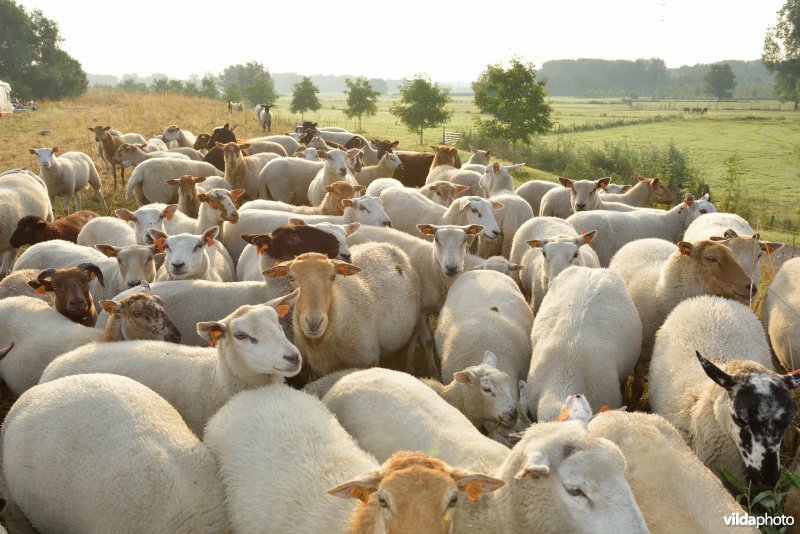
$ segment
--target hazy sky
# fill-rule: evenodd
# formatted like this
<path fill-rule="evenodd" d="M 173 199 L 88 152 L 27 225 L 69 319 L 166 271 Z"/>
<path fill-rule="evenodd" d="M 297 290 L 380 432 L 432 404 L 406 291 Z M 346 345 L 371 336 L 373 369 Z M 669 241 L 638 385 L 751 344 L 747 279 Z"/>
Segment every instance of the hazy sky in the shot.
<path fill-rule="evenodd" d="M 785 0 L 734 1 L 722 0 L 559 0 L 552 2 L 497 0 L 479 3 L 408 0 L 392 3 L 311 1 L 233 2 L 182 1 L 142 2 L 39 0 L 17 0 L 29 10 L 38 8 L 59 24 L 65 50 L 82 63 L 85 70 L 92 74 L 162 73 L 182 79 L 193 73 L 219 72 L 228 65 L 257 59 L 273 72 L 291 71 L 306 74 L 349 74 L 398 79 L 419 72 L 428 73 L 435 81 L 472 81 L 485 65 L 518 55 L 540 66 L 546 60 L 586 57 L 608 59 L 663 58 L 669 67 L 731 59 L 759 59 L 766 29 L 776 21 L 776 14 Z"/>

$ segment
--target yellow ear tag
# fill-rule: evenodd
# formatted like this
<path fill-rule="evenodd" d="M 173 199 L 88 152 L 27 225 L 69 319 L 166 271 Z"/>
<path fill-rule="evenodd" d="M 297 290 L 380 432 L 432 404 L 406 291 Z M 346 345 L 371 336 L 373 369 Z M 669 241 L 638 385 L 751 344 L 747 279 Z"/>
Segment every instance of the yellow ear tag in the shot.
<path fill-rule="evenodd" d="M 39 287 L 34 290 L 37 294 L 46 295 L 47 293 L 46 287 L 44 285 L 40 285 Z"/>
<path fill-rule="evenodd" d="M 557 422 L 561 422 L 566 421 L 568 420 L 570 415 L 569 411 L 566 407 L 562 407 L 558 417 L 557 418 Z"/>
<path fill-rule="evenodd" d="M 211 347 L 215 347 L 217 346 L 218 338 L 222 336 L 222 332 L 218 330 L 213 330 L 211 331 L 210 332 L 210 337 L 209 346 Z"/>
<path fill-rule="evenodd" d="M 466 487 L 466 491 L 468 498 L 470 502 L 474 502 L 480 498 L 482 494 L 482 490 L 483 482 L 475 480 L 467 483 Z"/>
<path fill-rule="evenodd" d="M 367 489 L 359 487 L 351 487 L 350 490 L 351 495 L 359 499 L 364 503 L 368 502 L 370 497 L 370 493 Z"/>

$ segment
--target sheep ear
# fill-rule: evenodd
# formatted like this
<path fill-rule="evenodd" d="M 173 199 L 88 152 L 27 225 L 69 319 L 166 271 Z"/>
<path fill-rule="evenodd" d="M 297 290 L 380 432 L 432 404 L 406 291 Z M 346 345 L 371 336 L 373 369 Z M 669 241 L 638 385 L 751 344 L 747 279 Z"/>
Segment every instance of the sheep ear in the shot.
<path fill-rule="evenodd" d="M 418 223 L 417 228 L 421 234 L 426 235 L 434 235 L 437 229 L 437 227 L 433 225 L 427 224 L 419 224 Z"/>
<path fill-rule="evenodd" d="M 530 247 L 535 248 L 541 248 L 549 241 L 545 240 L 534 239 L 534 240 L 527 241 L 527 243 Z"/>
<path fill-rule="evenodd" d="M 354 191 L 358 192 L 362 192 L 366 190 L 366 186 L 362 185 L 358 185 L 354 186 Z"/>
<path fill-rule="evenodd" d="M 339 260 L 333 260 L 334 268 L 336 273 L 342 276 L 349 276 L 357 274 L 362 270 L 359 267 Z"/>
<path fill-rule="evenodd" d="M 456 185 L 455 191 L 456 195 L 460 194 L 469 190 L 471 186 L 467 185 Z"/>
<path fill-rule="evenodd" d="M 127 222 L 134 221 L 136 220 L 132 212 L 128 210 L 123 208 L 124 209 L 118 209 L 114 212 L 117 218 L 119 218 Z"/>
<path fill-rule="evenodd" d="M 166 234 L 156 229 L 151 229 L 147 231 L 153 240 L 156 251 L 160 253 L 165 251 L 166 247 L 165 242 L 167 238 Z"/>
<path fill-rule="evenodd" d="M 611 178 L 610 177 L 606 177 L 600 179 L 595 182 L 597 188 L 606 189 L 609 183 Z"/>
<path fill-rule="evenodd" d="M 348 237 L 355 233 L 355 232 L 359 230 L 361 223 L 357 222 L 352 222 L 354 223 L 351 223 L 345 227 L 345 233 L 346 237 Z"/>
<path fill-rule="evenodd" d="M 705 358 L 696 350 L 696 355 L 707 376 L 720 386 L 727 390 L 731 389 L 736 383 L 735 379 L 720 369 L 714 364 Z"/>
<path fill-rule="evenodd" d="M 44 295 L 49 291 L 53 291 L 51 283 L 48 281 L 43 281 L 33 280 L 28 282 L 28 284 L 37 294 Z"/>
<path fill-rule="evenodd" d="M 479 149 L 477 149 L 470 144 L 468 145 L 470 152 L 474 153 Z"/>
<path fill-rule="evenodd" d="M 516 164 L 509 167 L 509 170 L 512 174 L 516 172 L 526 165 L 526 163 L 522 163 L 520 164 Z"/>
<path fill-rule="evenodd" d="M 354 205 L 355 204 L 354 199 L 343 199 L 342 198 L 341 203 L 344 207 L 350 207 Z"/>
<path fill-rule="evenodd" d="M 327 192 L 333 192 L 333 187 L 330 185 L 328 185 L 324 187 L 324 190 Z"/>
<path fill-rule="evenodd" d="M 230 191 L 230 196 L 231 200 L 235 202 L 236 201 L 245 193 L 245 189 L 235 189 Z"/>
<path fill-rule="evenodd" d="M 219 226 L 213 226 L 207 230 L 203 233 L 202 238 L 203 242 L 205 243 L 207 247 L 212 247 L 218 242 L 214 239 L 217 235 L 219 231 Z"/>
<path fill-rule="evenodd" d="M 592 230 L 581 235 L 580 237 L 582 240 L 582 244 L 585 245 L 590 245 L 592 241 L 596 236 L 597 234 L 597 230 Z"/>
<path fill-rule="evenodd" d="M 782 379 L 787 389 L 794 389 L 800 386 L 800 371 L 793 371 L 783 376 Z"/>
<path fill-rule="evenodd" d="M 116 257 L 118 252 L 116 248 L 111 245 L 105 244 L 95 244 L 95 248 L 109 257 Z"/>
<path fill-rule="evenodd" d="M 100 307 L 110 315 L 116 312 L 119 307 L 119 303 L 112 300 L 108 300 L 104 299 L 99 302 Z"/>
<path fill-rule="evenodd" d="M 549 464 L 550 464 L 549 460 L 545 454 L 540 451 L 536 450 L 527 453 L 524 461 L 519 470 L 514 476 L 515 479 L 520 480 L 524 479 L 529 474 L 533 475 L 533 478 L 538 478 L 544 476 L 548 476 L 550 472 Z"/>
<path fill-rule="evenodd" d="M 621 187 L 621 193 L 624 193 L 628 191 L 632 188 L 632 186 L 627 184 L 622 186 Z"/>
<path fill-rule="evenodd" d="M 165 182 L 169 185 L 177 186 L 179 184 L 179 180 L 174 178 L 170 179 L 169 179 Z"/>
<path fill-rule="evenodd" d="M 562 185 L 563 187 L 567 188 L 571 188 L 572 186 L 572 181 L 567 178 L 563 177 L 559 177 L 559 181 Z"/>
<path fill-rule="evenodd" d="M 245 150 L 249 149 L 251 147 L 251 143 L 244 143 L 239 145 L 240 149 Z"/>
<path fill-rule="evenodd" d="M 501 203 L 496 201 L 491 201 L 491 209 L 494 210 L 502 209 L 505 206 Z"/>
<path fill-rule="evenodd" d="M 470 502 L 474 502 L 484 495 L 498 489 L 504 485 L 504 481 L 490 476 L 478 473 L 473 473 L 454 468 L 450 468 L 450 475 L 458 487 L 459 491 L 466 493 Z"/>
<path fill-rule="evenodd" d="M 215 141 L 215 143 L 216 147 L 223 148 L 225 146 L 224 144 L 219 142 L 220 141 Z"/>
<path fill-rule="evenodd" d="M 692 206 L 694 202 L 694 197 L 690 194 L 688 192 L 683 202 L 684 205 L 688 207 Z"/>
<path fill-rule="evenodd" d="M 453 374 L 453 379 L 458 383 L 470 383 L 473 376 L 471 372 L 467 371 L 460 371 Z"/>
<path fill-rule="evenodd" d="M 723 234 L 724 239 L 725 238 L 733 238 L 738 237 L 737 231 L 736 233 L 734 229 L 728 228 L 728 230 L 727 228 Z"/>
<path fill-rule="evenodd" d="M 658 186 L 660 182 L 660 179 L 658 178 L 654 178 L 650 180 L 650 186 L 652 189 L 656 189 Z"/>
<path fill-rule="evenodd" d="M 784 243 L 772 242 L 767 242 L 759 241 L 759 245 L 762 251 L 766 252 L 769 255 L 784 247 Z"/>
<path fill-rule="evenodd" d="M 491 367 L 497 367 L 497 359 L 494 353 L 490 351 L 485 351 L 483 360 L 481 364 L 487 365 Z"/>
<path fill-rule="evenodd" d="M 285 317 L 288 313 L 291 307 L 296 304 L 300 293 L 300 288 L 297 288 L 289 294 L 271 300 L 266 303 L 267 306 L 273 307 L 281 318 Z"/>
<path fill-rule="evenodd" d="M 178 208 L 177 204 L 170 204 L 165 207 L 162 211 L 160 218 L 162 219 L 166 218 L 169 222 L 172 220 Z"/>
<path fill-rule="evenodd" d="M 501 167 L 500 163 L 496 161 L 491 165 L 491 169 L 492 169 L 494 173 L 499 173 L 501 169 Z"/>
<path fill-rule="evenodd" d="M 268 250 L 271 244 L 271 240 L 272 238 L 271 234 L 260 234 L 253 237 L 252 243 L 256 248 L 258 255 L 263 255 L 264 251 Z"/>
<path fill-rule="evenodd" d="M 393 148 L 395 148 L 399 145 L 399 141 L 395 141 L 393 142 L 392 142 L 390 146 Z"/>
<path fill-rule="evenodd" d="M 524 266 L 519 264 L 513 263 L 509 263 L 508 266 L 508 270 L 512 272 L 520 271 L 524 269 Z"/>
<path fill-rule="evenodd" d="M 194 180 L 192 180 L 196 183 L 201 183 L 205 181 L 207 177 L 203 176 L 201 177 L 194 177 Z"/>
<path fill-rule="evenodd" d="M 206 193 L 200 192 L 197 195 L 197 197 L 198 201 L 203 202 L 207 202 L 209 201 L 209 197 Z"/>
<path fill-rule="evenodd" d="M 282 278 L 288 274 L 291 262 L 284 262 L 275 265 L 271 268 L 264 270 L 261 274 L 266 277 L 273 278 Z"/>
<path fill-rule="evenodd" d="M 220 337 L 224 336 L 226 331 L 226 327 L 223 323 L 210 321 L 212 322 L 198 322 L 196 325 L 196 330 L 198 334 L 209 342 L 209 346 L 216 347 Z"/>
<path fill-rule="evenodd" d="M 372 471 L 360 477 L 331 488 L 326 492 L 330 495 L 342 498 L 356 498 L 365 503 L 369 501 L 371 494 L 377 490 L 383 478 L 382 471 Z"/>
<path fill-rule="evenodd" d="M 37 154 L 35 149 L 34 148 L 30 148 L 28 149 L 30 154 L 35 155 Z M 92 130 L 91 127 L 90 130 Z"/>
<path fill-rule="evenodd" d="M 85 273 L 92 280 L 97 279 L 101 286 L 105 287 L 104 282 L 103 274 L 99 267 L 92 263 L 82 263 L 77 266 L 77 268 Z"/>
<path fill-rule="evenodd" d="M 481 225 L 473 224 L 468 226 L 465 230 L 468 235 L 474 236 L 479 234 L 484 231 L 484 227 Z"/>
<path fill-rule="evenodd" d="M 306 222 L 302 219 L 293 217 L 288 220 L 288 224 L 290 224 L 294 226 L 305 226 Z"/>
<path fill-rule="evenodd" d="M 689 242 L 683 241 L 682 241 L 677 244 L 679 250 L 681 254 L 685 256 L 689 256 L 691 253 L 693 249 L 693 244 Z"/>

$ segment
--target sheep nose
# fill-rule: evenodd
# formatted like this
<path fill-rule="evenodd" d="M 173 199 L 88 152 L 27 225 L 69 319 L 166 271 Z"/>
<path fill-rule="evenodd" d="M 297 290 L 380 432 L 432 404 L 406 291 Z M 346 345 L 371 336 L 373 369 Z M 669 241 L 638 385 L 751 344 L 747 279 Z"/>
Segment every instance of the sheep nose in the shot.
<path fill-rule="evenodd" d="M 351 260 L 351 255 L 349 254 L 342 254 L 341 257 L 344 260 L 342 261 L 350 262 Z"/>
<path fill-rule="evenodd" d="M 341 170 L 340 168 L 338 172 L 340 176 L 344 177 L 346 175 L 347 171 L 347 170 L 342 168 Z"/>
<path fill-rule="evenodd" d="M 294 354 L 288 355 L 284 355 L 283 358 L 285 360 L 291 364 L 297 366 L 300 362 L 300 358 L 299 354 Z"/>
<path fill-rule="evenodd" d="M 389 220 L 385 221 L 384 220 L 383 225 L 385 227 L 392 227 L 392 225 L 391 221 L 387 221 Z"/>
<path fill-rule="evenodd" d="M 752 283 L 748 285 L 749 291 L 751 298 L 755 298 L 757 295 L 758 291 L 758 287 L 753 283 Z"/>
<path fill-rule="evenodd" d="M 578 211 L 584 211 L 586 208 L 586 204 L 584 203 L 580 203 L 576 205 L 577 212 Z"/>
<path fill-rule="evenodd" d="M 446 266 L 446 273 L 444 273 L 448 276 L 453 276 L 457 275 L 459 271 L 458 267 L 452 266 Z"/>
<path fill-rule="evenodd" d="M 178 270 L 184 267 L 186 263 L 182 262 L 174 262 L 170 265 L 172 265 L 173 269 Z"/>
<path fill-rule="evenodd" d="M 321 318 L 314 321 L 307 319 L 305 320 L 307 329 L 310 333 L 317 333 L 322 323 L 322 319 Z"/>
<path fill-rule="evenodd" d="M 128 288 L 132 288 L 141 285 L 142 281 L 143 280 L 131 280 L 133 281 L 128 281 L 127 284 Z"/>

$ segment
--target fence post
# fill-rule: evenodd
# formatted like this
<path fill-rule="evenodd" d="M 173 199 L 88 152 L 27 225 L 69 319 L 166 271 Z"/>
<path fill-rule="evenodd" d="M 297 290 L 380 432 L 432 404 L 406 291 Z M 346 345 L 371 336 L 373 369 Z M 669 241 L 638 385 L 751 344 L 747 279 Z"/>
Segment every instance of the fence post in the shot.
<path fill-rule="evenodd" d="M 442 145 L 445 145 L 446 143 L 445 139 L 446 135 L 445 128 L 443 125 L 442 134 Z"/>

